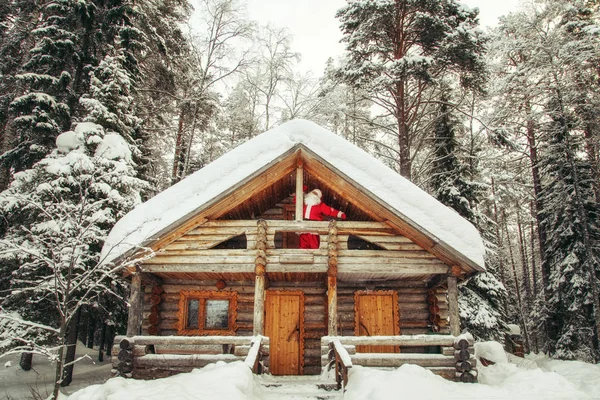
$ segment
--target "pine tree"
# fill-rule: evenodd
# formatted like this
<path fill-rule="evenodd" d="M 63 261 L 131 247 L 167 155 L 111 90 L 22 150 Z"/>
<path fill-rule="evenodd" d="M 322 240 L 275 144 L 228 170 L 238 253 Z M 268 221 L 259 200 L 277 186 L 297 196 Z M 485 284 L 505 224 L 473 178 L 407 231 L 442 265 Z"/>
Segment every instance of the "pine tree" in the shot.
<path fill-rule="evenodd" d="M 411 0 L 348 0 L 348 4 L 337 12 L 348 51 L 348 62 L 341 72 L 348 83 L 365 89 L 370 95 L 371 100 L 380 107 L 393 122 L 395 126 L 394 143 L 397 169 L 404 177 L 411 178 L 411 158 L 416 150 L 418 134 L 415 124 L 428 110 L 425 94 L 439 81 L 452 78 L 464 87 L 481 88 L 484 66 L 482 58 L 484 40 L 477 28 L 477 12 L 460 5 L 454 0 L 431 1 Z"/>

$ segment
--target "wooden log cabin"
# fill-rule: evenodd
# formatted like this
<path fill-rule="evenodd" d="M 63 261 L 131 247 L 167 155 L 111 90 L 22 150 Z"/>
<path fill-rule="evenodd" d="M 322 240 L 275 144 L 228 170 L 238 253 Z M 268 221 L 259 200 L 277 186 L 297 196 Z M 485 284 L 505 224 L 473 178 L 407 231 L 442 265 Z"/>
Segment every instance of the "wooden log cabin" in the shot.
<path fill-rule="evenodd" d="M 472 343 L 454 345 L 460 332 L 457 281 L 483 270 L 483 246 L 479 234 L 471 224 L 365 152 L 336 135 L 308 121 L 295 120 L 257 136 L 131 211 L 114 227 L 102 251 L 106 262 L 123 264 L 132 282 L 127 336 L 115 346 L 115 372 L 139 378 L 153 378 L 190 370 L 216 360 L 232 361 L 247 356 L 252 336 L 264 335 L 262 368 L 274 375 L 319 374 L 331 360 L 327 355 L 332 338 L 338 339 L 354 364 L 377 366 L 397 366 L 408 362 L 420 364 L 449 379 L 473 380 Z M 347 214 L 347 220 L 306 221 L 302 217 L 302 200 L 304 187 L 321 189 L 323 202 Z M 298 249 L 298 234 L 306 231 L 320 235 L 319 249 Z"/>

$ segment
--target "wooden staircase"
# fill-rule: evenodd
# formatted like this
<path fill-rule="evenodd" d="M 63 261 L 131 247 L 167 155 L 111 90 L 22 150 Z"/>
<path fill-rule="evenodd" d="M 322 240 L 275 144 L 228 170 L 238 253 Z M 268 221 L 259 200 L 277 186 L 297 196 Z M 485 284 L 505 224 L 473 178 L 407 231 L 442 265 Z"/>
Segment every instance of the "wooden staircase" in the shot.
<path fill-rule="evenodd" d="M 327 380 L 321 376 L 283 376 L 261 375 L 255 375 L 254 396 L 263 400 L 339 400 L 343 399 L 343 394 L 341 390 L 336 390 L 337 386 L 331 379 Z"/>

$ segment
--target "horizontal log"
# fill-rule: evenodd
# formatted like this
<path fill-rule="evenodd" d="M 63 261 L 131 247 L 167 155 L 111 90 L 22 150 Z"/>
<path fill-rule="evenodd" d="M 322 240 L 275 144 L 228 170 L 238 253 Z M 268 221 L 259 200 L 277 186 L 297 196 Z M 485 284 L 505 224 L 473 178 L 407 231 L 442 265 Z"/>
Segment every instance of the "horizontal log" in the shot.
<path fill-rule="evenodd" d="M 173 344 L 186 345 L 210 345 L 219 344 L 248 345 L 251 343 L 253 336 L 134 336 L 133 339 L 136 345 L 147 345 L 151 344 L 158 345 L 169 345 Z M 268 345 L 269 341 L 267 337 L 263 337 L 263 345 Z"/>
<path fill-rule="evenodd" d="M 288 256 L 299 255 L 297 256 L 306 255 L 311 255 L 315 257 L 315 259 L 323 260 L 327 258 L 328 253 L 326 249 L 290 249 L 268 249 L 265 254 L 269 257 L 275 257 Z"/>
<path fill-rule="evenodd" d="M 477 375 L 476 371 L 471 371 L 469 372 L 456 372 L 455 377 L 456 381 L 466 383 L 473 383 L 477 382 Z"/>
<path fill-rule="evenodd" d="M 145 264 L 141 267 L 144 272 L 155 273 L 249 273 L 253 274 L 255 266 L 254 259 L 252 259 L 252 263 L 238 264 L 198 264 L 193 262 L 193 257 L 188 257 L 189 263 L 179 263 L 155 265 L 151 264 Z"/>
<path fill-rule="evenodd" d="M 400 292 L 403 290 L 407 290 L 414 289 L 426 291 L 425 284 L 421 281 L 414 281 L 400 280 L 394 279 L 396 280 L 391 280 L 379 282 L 375 282 L 374 284 L 379 287 L 392 288 L 397 288 Z M 338 291 L 342 291 L 346 289 L 364 290 L 364 282 L 342 281 L 338 281 Z"/>
<path fill-rule="evenodd" d="M 455 337 L 451 335 L 400 335 L 396 336 L 346 336 L 322 337 L 322 344 L 337 338 L 344 345 L 374 345 L 419 346 L 433 346 L 437 345 L 442 346 L 452 346 Z"/>
<path fill-rule="evenodd" d="M 458 361 L 457 363 L 456 361 L 455 367 L 458 372 L 468 372 L 472 370 L 472 365 L 470 362 L 466 361 Z"/>
<path fill-rule="evenodd" d="M 180 291 L 215 291 L 217 280 L 213 281 L 209 281 L 185 284 L 164 284 L 162 287 L 164 291 L 163 297 L 166 294 L 179 294 Z M 238 302 L 240 297 L 244 295 L 253 296 L 254 292 L 254 282 L 249 282 L 244 285 L 233 285 L 233 282 L 225 281 L 226 286 L 222 291 L 233 291 L 238 292 Z"/>
<path fill-rule="evenodd" d="M 359 353 L 350 356 L 351 360 L 354 365 L 359 365 L 373 367 L 397 367 L 406 364 L 413 364 L 425 367 L 454 367 L 455 361 L 452 357 L 448 357 L 440 354 L 414 354 L 392 353 Z"/>
<path fill-rule="evenodd" d="M 412 263 L 405 260 L 401 260 L 395 263 L 371 264 L 357 263 L 354 259 L 353 262 L 348 264 L 338 264 L 338 274 L 356 274 L 360 275 L 369 274 L 373 274 L 379 276 L 389 274 L 396 276 L 400 274 L 418 276 L 427 275 L 431 275 L 447 273 L 448 267 L 444 264 L 435 260 L 423 260 L 427 263 Z"/>
<path fill-rule="evenodd" d="M 203 286 L 213 286 L 217 283 L 217 279 L 204 280 L 198 279 L 178 279 L 171 278 L 163 280 L 163 288 L 168 285 L 188 285 L 196 287 Z M 248 279 L 246 280 L 230 280 L 226 281 L 228 286 L 233 288 L 236 287 L 242 287 L 250 289 L 250 288 L 254 289 L 254 279 Z M 244 291 L 247 289 L 240 289 Z"/>
<path fill-rule="evenodd" d="M 119 345 L 120 349 L 125 350 L 132 350 L 135 343 L 135 341 L 133 338 L 123 337 L 117 337 L 115 341 L 119 343 Z"/>
<path fill-rule="evenodd" d="M 414 243 L 410 239 L 404 236 L 398 235 L 381 234 L 377 235 L 371 235 L 366 234 L 362 235 L 354 235 L 364 240 L 375 243 Z"/>
<path fill-rule="evenodd" d="M 326 263 L 314 264 L 290 264 L 272 263 L 271 260 L 268 260 L 266 268 L 267 273 L 319 273 L 323 274 L 327 272 L 328 267 L 327 267 Z"/>
<path fill-rule="evenodd" d="M 189 367 L 203 367 L 209 364 L 221 361 L 226 362 L 232 362 L 240 360 L 243 360 L 243 357 L 237 357 L 231 354 L 219 354 L 215 355 L 195 354 L 190 355 L 168 354 L 150 354 L 134 359 L 134 367 L 151 367 L 160 365 L 162 367 L 170 366 Z"/>
<path fill-rule="evenodd" d="M 278 220 L 267 220 L 268 230 L 297 232 L 307 231 L 316 232 L 320 232 L 326 235 L 329 231 L 329 221 L 300 221 Z M 394 233 L 393 229 L 387 224 L 379 222 L 353 221 L 339 221 L 335 224 L 337 225 L 338 234 L 342 234 L 346 233 L 358 235 L 359 234 L 367 234 L 377 232 L 383 232 Z"/>
<path fill-rule="evenodd" d="M 466 350 L 471 346 L 473 345 L 473 341 L 472 340 L 470 341 L 465 338 L 460 338 L 454 342 L 454 348 L 458 350 Z"/>
<path fill-rule="evenodd" d="M 231 254 L 218 250 L 209 250 L 203 251 L 199 250 L 197 251 L 189 251 L 184 255 L 167 255 L 163 256 L 159 252 L 156 256 L 145 261 L 143 265 L 164 264 L 224 264 L 229 265 L 254 263 L 256 257 L 255 253 L 250 255 L 248 251 L 242 250 L 229 250 Z M 214 254 L 205 254 L 208 252 L 214 252 Z M 146 268 L 141 268 L 145 271 L 146 271 Z"/>
<path fill-rule="evenodd" d="M 338 265 L 355 264 L 378 265 L 382 265 L 386 266 L 391 265 L 413 265 L 417 266 L 430 265 L 442 265 L 446 266 L 446 273 L 448 270 L 448 266 L 438 259 L 432 258 L 406 257 L 389 257 L 387 256 L 377 257 L 360 254 L 355 256 L 340 255 L 338 258 Z"/>
<path fill-rule="evenodd" d="M 456 350 L 454 353 L 454 358 L 458 361 L 468 361 L 471 356 L 471 355 L 467 349 L 462 349 L 464 350 Z"/>
<path fill-rule="evenodd" d="M 277 261 L 282 264 L 311 264 L 315 262 L 315 256 L 312 254 L 281 254 L 278 258 L 278 260 L 271 260 L 271 257 L 268 257 L 268 262 L 276 263 Z"/>
<path fill-rule="evenodd" d="M 303 372 L 304 375 L 320 375 L 322 372 L 321 367 L 320 365 L 316 365 L 310 366 L 305 365 Z"/>
<path fill-rule="evenodd" d="M 391 259 L 413 259 L 417 260 L 428 259 L 437 259 L 434 255 L 425 251 L 399 251 L 377 250 L 339 250 L 338 255 L 338 259 L 361 259 L 366 258 L 370 260 L 370 263 L 380 262 Z"/>
<path fill-rule="evenodd" d="M 155 354 L 223 354 L 224 349 L 222 344 L 208 345 L 189 345 L 174 344 L 170 345 L 154 345 Z"/>

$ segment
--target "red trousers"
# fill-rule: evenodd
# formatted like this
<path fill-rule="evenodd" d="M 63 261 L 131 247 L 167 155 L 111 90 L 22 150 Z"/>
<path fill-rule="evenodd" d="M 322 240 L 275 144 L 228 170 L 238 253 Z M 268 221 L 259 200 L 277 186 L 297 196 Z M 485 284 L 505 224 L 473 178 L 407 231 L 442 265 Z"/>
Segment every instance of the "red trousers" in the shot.
<path fill-rule="evenodd" d="M 305 233 L 301 233 L 299 237 L 299 247 L 302 249 L 318 249 L 320 245 L 320 236 L 316 234 Z"/>

